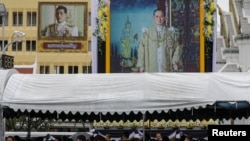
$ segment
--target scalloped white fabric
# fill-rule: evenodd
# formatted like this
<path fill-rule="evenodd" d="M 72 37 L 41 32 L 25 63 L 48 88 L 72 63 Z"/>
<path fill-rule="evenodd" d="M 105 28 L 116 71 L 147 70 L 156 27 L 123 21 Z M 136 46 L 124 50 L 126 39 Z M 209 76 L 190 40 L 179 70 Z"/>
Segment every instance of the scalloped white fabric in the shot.
<path fill-rule="evenodd" d="M 182 110 L 203 107 L 214 104 L 217 100 L 226 101 L 250 100 L 250 73 L 115 73 L 113 74 L 12 74 L 4 90 L 1 102 L 5 106 L 7 106 L 15 110 L 28 111 L 32 110 L 45 112 L 47 111 L 54 112 L 54 111 L 67 113 L 71 112 L 74 114 L 77 112 L 90 114 L 92 112 L 96 114 L 100 113 L 107 114 L 108 112 L 112 113 L 128 113 L 132 112 L 136 113 L 141 112 L 143 113 L 147 112 L 151 113 L 155 111 Z"/>

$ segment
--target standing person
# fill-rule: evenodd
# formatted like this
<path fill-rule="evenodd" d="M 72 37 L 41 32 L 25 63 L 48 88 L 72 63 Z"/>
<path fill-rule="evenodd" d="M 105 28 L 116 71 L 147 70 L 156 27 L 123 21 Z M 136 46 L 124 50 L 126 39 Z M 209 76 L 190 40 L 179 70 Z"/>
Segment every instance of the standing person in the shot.
<path fill-rule="evenodd" d="M 147 29 L 143 34 L 143 37 L 140 43 L 138 51 L 138 57 L 137 68 L 138 66 L 140 72 L 171 72 L 178 71 L 181 67 L 182 62 L 181 58 L 182 54 L 182 50 L 179 44 L 179 40 L 177 36 L 174 32 L 174 31 L 169 28 L 167 28 L 165 24 L 167 17 L 166 19 L 165 13 L 164 11 L 160 9 L 156 9 L 153 13 L 153 19 L 155 24 Z"/>
<path fill-rule="evenodd" d="M 162 138 L 161 133 L 156 133 L 156 141 L 162 141 Z"/>
<path fill-rule="evenodd" d="M 56 9 L 55 15 L 57 22 L 57 23 L 52 24 L 47 27 L 46 36 L 64 36 L 68 37 L 73 36 L 79 36 L 78 32 L 78 28 L 76 26 L 69 23 L 67 23 L 67 8 L 64 6 L 58 6 Z"/>

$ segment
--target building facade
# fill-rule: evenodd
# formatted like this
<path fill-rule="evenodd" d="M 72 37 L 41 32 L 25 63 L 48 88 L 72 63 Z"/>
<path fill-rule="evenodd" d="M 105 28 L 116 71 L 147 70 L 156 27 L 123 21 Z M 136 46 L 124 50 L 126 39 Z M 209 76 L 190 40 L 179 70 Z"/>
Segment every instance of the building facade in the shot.
<path fill-rule="evenodd" d="M 219 7 L 218 6 L 218 11 L 220 16 L 221 26 L 220 28 L 221 32 L 220 36 L 217 37 L 217 71 L 220 72 L 249 72 L 250 70 L 249 56 L 250 48 L 249 50 L 250 40 L 250 0 L 229 0 L 229 12 L 225 12 L 224 10 Z"/>
<path fill-rule="evenodd" d="M 20 72 L 25 73 L 52 74 L 64 74 L 87 73 L 91 73 L 92 52 L 91 51 L 91 36 L 92 36 L 90 19 L 91 11 L 91 0 L 76 0 L 72 1 L 68 0 L 20 0 L 0 0 L 6 7 L 7 13 L 3 27 L 3 20 L 1 17 L 0 23 L 2 27 L 0 30 L 2 34 L 0 41 L 1 45 L 3 40 L 5 46 L 9 43 L 13 41 L 13 34 L 16 30 L 25 33 L 25 38 L 20 42 L 16 42 L 8 46 L 5 53 L 14 57 L 14 67 L 18 69 Z M 46 22 L 49 23 L 52 21 L 56 22 L 55 9 L 60 5 L 66 5 L 68 9 L 67 14 L 67 23 L 71 22 L 70 26 L 76 24 L 78 25 L 78 32 L 79 36 L 75 38 L 68 37 L 66 34 L 60 37 L 45 37 L 45 34 L 42 34 L 42 31 L 45 26 Z M 31 72 L 30 68 L 34 69 Z M 0 52 L 3 51 L 2 47 Z"/>

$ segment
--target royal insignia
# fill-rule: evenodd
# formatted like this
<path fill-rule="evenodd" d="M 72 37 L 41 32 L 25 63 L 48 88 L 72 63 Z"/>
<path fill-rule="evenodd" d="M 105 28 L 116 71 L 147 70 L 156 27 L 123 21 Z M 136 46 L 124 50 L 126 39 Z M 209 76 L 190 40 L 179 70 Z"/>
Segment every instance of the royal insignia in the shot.
<path fill-rule="evenodd" d="M 173 41 L 173 40 L 169 35 L 167 38 L 167 47 L 172 48 L 174 44 Z"/>

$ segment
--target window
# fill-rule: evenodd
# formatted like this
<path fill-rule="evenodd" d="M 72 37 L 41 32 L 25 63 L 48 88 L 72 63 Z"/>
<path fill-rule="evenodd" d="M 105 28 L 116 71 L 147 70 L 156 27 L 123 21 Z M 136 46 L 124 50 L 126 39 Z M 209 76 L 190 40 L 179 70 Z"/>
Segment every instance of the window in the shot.
<path fill-rule="evenodd" d="M 88 41 L 88 51 L 91 51 L 92 49 L 91 45 L 91 41 Z"/>
<path fill-rule="evenodd" d="M 27 40 L 26 43 L 26 51 L 36 51 L 36 41 L 34 40 Z"/>
<path fill-rule="evenodd" d="M 54 66 L 54 74 L 64 74 L 64 66 Z"/>
<path fill-rule="evenodd" d="M 4 40 L 4 46 L 3 48 L 2 45 L 2 40 L 0 40 L 0 51 L 4 50 L 3 49 L 8 43 L 8 41 L 6 40 Z M 8 48 L 7 47 L 5 51 L 7 51 Z"/>
<path fill-rule="evenodd" d="M 7 11 L 4 21 L 4 25 L 7 26 L 8 24 L 8 13 Z M 3 18 L 4 17 L 0 16 L 0 24 L 2 27 Z"/>
<path fill-rule="evenodd" d="M 35 12 L 27 12 L 27 26 L 36 26 L 36 21 L 37 13 Z"/>
<path fill-rule="evenodd" d="M 13 26 L 22 26 L 23 24 L 23 13 L 21 12 L 13 12 Z"/>
<path fill-rule="evenodd" d="M 22 51 L 22 42 L 16 42 L 12 44 L 12 51 Z"/>
<path fill-rule="evenodd" d="M 40 66 L 40 74 L 49 74 L 49 66 Z"/>
<path fill-rule="evenodd" d="M 89 21 L 88 25 L 91 26 L 91 12 L 88 12 L 88 21 Z"/>
<path fill-rule="evenodd" d="M 71 74 L 77 74 L 78 72 L 78 66 L 68 66 L 68 73 Z"/>
<path fill-rule="evenodd" d="M 90 66 L 83 66 L 83 73 L 92 73 L 92 67 Z"/>

